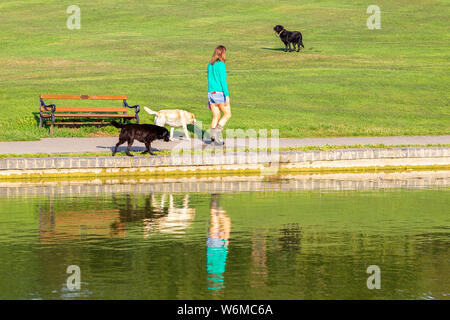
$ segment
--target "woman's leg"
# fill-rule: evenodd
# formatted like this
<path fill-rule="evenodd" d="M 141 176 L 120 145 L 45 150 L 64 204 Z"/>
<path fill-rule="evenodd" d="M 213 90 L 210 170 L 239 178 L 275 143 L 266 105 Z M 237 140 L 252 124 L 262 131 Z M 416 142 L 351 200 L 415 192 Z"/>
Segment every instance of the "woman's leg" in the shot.
<path fill-rule="evenodd" d="M 212 112 L 213 116 L 211 124 L 211 128 L 214 129 L 217 125 L 220 119 L 220 115 L 221 116 L 219 107 L 215 104 L 211 103 L 210 106 L 210 108 Z"/>
<path fill-rule="evenodd" d="M 219 104 L 218 107 L 223 113 L 223 115 L 218 124 L 221 128 L 224 128 L 225 125 L 231 117 L 232 116 L 231 112 L 231 108 L 229 103 L 224 103 L 226 104 Z"/>
<path fill-rule="evenodd" d="M 215 128 L 211 130 L 212 132 L 212 136 L 211 140 L 215 142 L 218 145 L 223 145 L 224 143 L 221 138 L 224 127 L 227 122 L 231 117 L 231 111 L 230 104 L 228 103 L 223 103 L 218 105 L 217 104 L 217 109 L 221 111 L 223 112 L 223 116 L 222 117 L 218 122 L 218 123 Z"/>

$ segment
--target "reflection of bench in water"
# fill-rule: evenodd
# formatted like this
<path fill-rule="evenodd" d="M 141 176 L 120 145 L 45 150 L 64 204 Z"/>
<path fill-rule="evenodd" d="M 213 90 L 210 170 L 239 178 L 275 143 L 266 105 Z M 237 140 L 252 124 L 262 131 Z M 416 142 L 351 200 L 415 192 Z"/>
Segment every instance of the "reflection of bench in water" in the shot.
<path fill-rule="evenodd" d="M 44 242 L 49 242 L 57 240 L 71 240 L 91 236 L 101 237 L 125 237 L 125 231 L 120 222 L 119 211 L 115 209 L 94 210 L 72 211 L 55 211 L 50 205 L 50 209 L 47 211 L 40 210 L 40 239 Z"/>
<path fill-rule="evenodd" d="M 117 208 L 96 210 L 80 208 L 78 211 L 58 211 L 53 206 L 50 200 L 49 208 L 45 209 L 40 208 L 40 237 L 41 241 L 67 240 L 78 239 L 85 237 L 124 237 L 127 224 L 142 221 L 144 236 L 147 237 L 152 233 L 184 233 L 184 230 L 188 228 L 194 219 L 195 209 L 189 207 L 189 195 L 187 194 L 180 198 L 178 198 L 172 194 L 162 194 L 158 196 L 151 194 L 144 198 L 144 204 L 139 205 L 137 199 L 133 199 L 129 196 L 117 200 L 113 195 L 113 202 Z"/>

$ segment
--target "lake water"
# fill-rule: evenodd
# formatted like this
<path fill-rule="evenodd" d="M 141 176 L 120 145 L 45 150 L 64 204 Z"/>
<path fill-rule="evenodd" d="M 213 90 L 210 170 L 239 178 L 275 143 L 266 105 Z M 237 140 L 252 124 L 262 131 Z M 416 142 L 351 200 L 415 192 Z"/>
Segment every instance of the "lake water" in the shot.
<path fill-rule="evenodd" d="M 281 178 L 248 177 L 126 181 L 122 180 L 19 183 L 5 183 L 0 186 L 0 299 L 450 299 L 450 247 L 450 178 L 445 174 L 440 178 L 377 176 L 304 176 Z M 80 267 L 80 289 L 69 290 L 67 286 L 67 268 L 72 265 Z M 368 289 L 367 280 L 371 275 L 366 272 L 370 265 L 379 266 L 381 289 Z"/>

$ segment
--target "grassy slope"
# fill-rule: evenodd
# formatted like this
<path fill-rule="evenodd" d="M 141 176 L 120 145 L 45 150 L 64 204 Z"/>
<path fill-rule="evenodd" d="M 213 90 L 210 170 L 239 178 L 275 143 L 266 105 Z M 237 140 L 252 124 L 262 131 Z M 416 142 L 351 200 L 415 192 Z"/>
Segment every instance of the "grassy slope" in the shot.
<path fill-rule="evenodd" d="M 420 0 L 376 1 L 382 11 L 382 30 L 368 30 L 366 26 L 366 7 L 374 1 L 327 0 L 315 1 L 160 1 L 78 0 L 82 15 L 82 30 L 67 30 L 66 25 L 66 8 L 73 3 L 69 1 L 7 1 L 0 2 L 0 67 L 2 71 L 0 79 L 0 140 L 37 139 L 48 135 L 48 129 L 38 129 L 33 113 L 38 111 L 38 95 L 42 93 L 91 94 L 128 94 L 130 103 L 154 107 L 183 108 L 191 111 L 206 124 L 211 119 L 206 104 L 206 64 L 215 46 L 222 43 L 229 49 L 227 66 L 233 113 L 229 128 L 279 128 L 282 137 L 380 135 L 410 135 L 443 134 L 450 132 L 449 83 L 449 31 L 448 27 L 449 1 Z M 282 42 L 273 33 L 272 26 L 279 23 L 302 31 L 306 48 L 301 54 L 281 52 Z M 100 129 L 84 127 L 80 129 L 55 129 L 55 136 L 84 136 Z M 152 122 L 153 118 L 142 112 L 144 122 Z M 103 128 L 104 133 L 117 133 L 116 128 Z"/>

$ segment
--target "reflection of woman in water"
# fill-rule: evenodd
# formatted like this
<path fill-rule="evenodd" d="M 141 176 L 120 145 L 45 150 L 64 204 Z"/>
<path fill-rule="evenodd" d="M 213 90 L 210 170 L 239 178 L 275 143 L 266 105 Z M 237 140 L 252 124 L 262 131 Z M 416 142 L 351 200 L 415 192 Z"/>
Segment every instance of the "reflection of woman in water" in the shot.
<path fill-rule="evenodd" d="M 207 246 L 207 261 L 208 283 L 208 289 L 213 290 L 218 290 L 224 287 L 224 275 L 228 250 L 228 240 L 230 236 L 231 219 L 224 213 L 226 213 L 219 205 L 219 194 L 211 194 L 210 210 L 211 224 L 208 235 Z"/>

